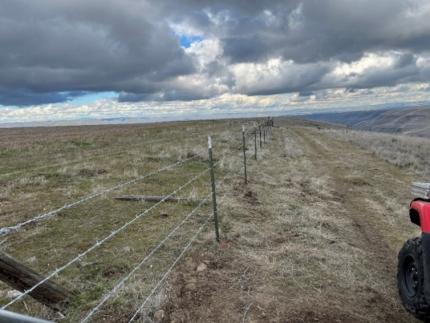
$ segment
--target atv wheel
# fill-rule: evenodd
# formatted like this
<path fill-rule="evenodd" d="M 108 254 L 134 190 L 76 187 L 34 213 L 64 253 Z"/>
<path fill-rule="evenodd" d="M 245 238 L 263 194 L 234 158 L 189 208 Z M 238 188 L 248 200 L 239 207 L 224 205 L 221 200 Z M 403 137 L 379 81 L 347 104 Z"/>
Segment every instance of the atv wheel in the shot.
<path fill-rule="evenodd" d="M 430 319 L 430 307 L 424 295 L 424 277 L 421 241 L 421 238 L 409 239 L 400 251 L 398 257 L 398 267 L 397 280 L 400 297 L 405 308 L 411 313 L 419 319 L 428 320 Z"/>

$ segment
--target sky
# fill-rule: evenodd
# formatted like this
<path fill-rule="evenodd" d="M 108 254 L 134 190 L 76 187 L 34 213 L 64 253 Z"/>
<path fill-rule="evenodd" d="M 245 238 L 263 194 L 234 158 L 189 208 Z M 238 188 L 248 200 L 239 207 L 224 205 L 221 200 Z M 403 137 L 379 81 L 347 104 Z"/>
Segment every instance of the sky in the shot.
<path fill-rule="evenodd" d="M 238 0 L 156 0 L 1 0 L 0 8 L 0 123 L 127 118 L 153 120 L 295 113 L 336 110 L 364 109 L 414 104 L 426 105 L 430 100 L 430 2 L 426 0 Z"/>

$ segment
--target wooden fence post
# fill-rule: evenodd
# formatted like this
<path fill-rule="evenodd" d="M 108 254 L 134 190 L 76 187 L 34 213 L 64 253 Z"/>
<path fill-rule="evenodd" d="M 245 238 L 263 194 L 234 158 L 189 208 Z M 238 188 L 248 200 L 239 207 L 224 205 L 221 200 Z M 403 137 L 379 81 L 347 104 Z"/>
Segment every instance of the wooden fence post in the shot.
<path fill-rule="evenodd" d="M 43 277 L 24 265 L 9 257 L 3 254 L 0 254 L 0 280 L 4 282 L 13 288 L 21 292 L 28 290 L 44 279 Z M 55 310 L 59 311 L 64 310 L 68 303 L 69 298 L 71 294 L 65 289 L 50 281 L 47 281 L 42 284 L 29 293 L 28 295 L 45 305 Z"/>

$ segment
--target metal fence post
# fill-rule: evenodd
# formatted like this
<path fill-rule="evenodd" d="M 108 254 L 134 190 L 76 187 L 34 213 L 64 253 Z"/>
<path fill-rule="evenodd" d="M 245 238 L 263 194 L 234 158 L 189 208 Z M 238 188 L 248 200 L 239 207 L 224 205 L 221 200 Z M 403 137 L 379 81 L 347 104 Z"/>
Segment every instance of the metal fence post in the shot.
<path fill-rule="evenodd" d="M 255 145 L 254 154 L 255 160 L 257 160 L 257 129 L 255 129 L 254 136 L 254 147 Z"/>
<path fill-rule="evenodd" d="M 242 126 L 242 132 L 243 150 L 243 154 L 244 170 L 245 184 L 247 184 L 247 175 L 246 158 L 246 149 L 245 132 L 245 126 Z"/>
<path fill-rule="evenodd" d="M 216 193 L 215 179 L 212 152 L 212 143 L 211 136 L 208 136 L 208 148 L 209 158 L 210 172 L 212 188 L 212 192 L 213 212 L 215 230 L 216 240 L 218 243 L 220 240 L 219 231 L 218 214 L 217 210 Z"/>
<path fill-rule="evenodd" d="M 259 126 L 259 135 L 260 149 L 262 148 L 262 139 L 261 126 Z"/>

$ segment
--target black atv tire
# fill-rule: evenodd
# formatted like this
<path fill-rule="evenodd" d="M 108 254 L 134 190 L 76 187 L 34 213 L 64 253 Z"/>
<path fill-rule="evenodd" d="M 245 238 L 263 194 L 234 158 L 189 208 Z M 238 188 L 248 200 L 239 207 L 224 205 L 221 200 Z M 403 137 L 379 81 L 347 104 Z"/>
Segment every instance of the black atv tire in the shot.
<path fill-rule="evenodd" d="M 421 241 L 421 237 L 407 240 L 399 253 L 398 258 L 398 267 L 397 280 L 400 297 L 403 304 L 407 311 L 408 311 L 419 319 L 426 321 L 430 321 L 430 307 L 424 295 L 424 276 Z"/>

